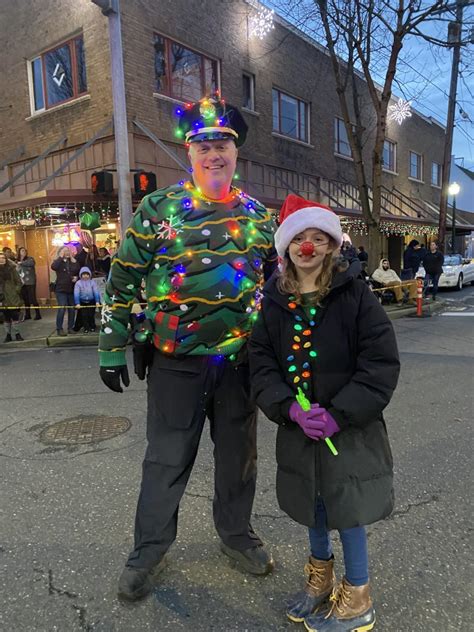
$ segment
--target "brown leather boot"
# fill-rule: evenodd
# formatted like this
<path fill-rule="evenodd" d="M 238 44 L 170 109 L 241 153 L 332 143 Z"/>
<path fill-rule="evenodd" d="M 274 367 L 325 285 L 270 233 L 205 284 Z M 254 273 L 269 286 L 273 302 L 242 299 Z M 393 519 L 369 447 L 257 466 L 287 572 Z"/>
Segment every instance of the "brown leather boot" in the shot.
<path fill-rule="evenodd" d="M 327 561 L 317 559 L 310 556 L 308 563 L 304 566 L 304 571 L 307 577 L 307 582 L 304 590 L 294 596 L 288 605 L 287 610 L 287 615 L 290 620 L 296 622 L 300 622 L 304 621 L 306 617 L 318 610 L 323 602 L 325 602 L 333 590 L 335 585 L 334 562 L 333 558 Z"/>
<path fill-rule="evenodd" d="M 362 586 L 353 586 L 344 577 L 334 590 L 330 598 L 331 606 L 329 612 L 324 615 L 316 613 L 305 618 L 305 628 L 310 632 L 367 632 L 373 629 L 375 625 L 375 613 L 371 597 L 369 583 Z"/>

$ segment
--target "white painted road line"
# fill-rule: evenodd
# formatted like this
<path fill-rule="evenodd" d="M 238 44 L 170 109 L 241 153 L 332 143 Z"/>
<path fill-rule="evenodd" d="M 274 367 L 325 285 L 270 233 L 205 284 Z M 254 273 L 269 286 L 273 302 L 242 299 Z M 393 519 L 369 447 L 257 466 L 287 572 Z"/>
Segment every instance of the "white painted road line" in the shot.
<path fill-rule="evenodd" d="M 446 316 L 467 317 L 474 317 L 474 312 L 447 312 L 439 314 L 442 316 Z"/>

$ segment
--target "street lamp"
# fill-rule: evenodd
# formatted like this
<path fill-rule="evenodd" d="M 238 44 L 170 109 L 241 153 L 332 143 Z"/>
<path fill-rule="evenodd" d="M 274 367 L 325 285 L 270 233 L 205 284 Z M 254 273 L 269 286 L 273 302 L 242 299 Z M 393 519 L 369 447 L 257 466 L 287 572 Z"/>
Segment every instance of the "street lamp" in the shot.
<path fill-rule="evenodd" d="M 452 182 L 448 188 L 448 192 L 452 197 L 452 237 L 451 250 L 451 254 L 455 254 L 455 232 L 456 210 L 456 196 L 460 191 L 460 185 L 456 182 Z"/>

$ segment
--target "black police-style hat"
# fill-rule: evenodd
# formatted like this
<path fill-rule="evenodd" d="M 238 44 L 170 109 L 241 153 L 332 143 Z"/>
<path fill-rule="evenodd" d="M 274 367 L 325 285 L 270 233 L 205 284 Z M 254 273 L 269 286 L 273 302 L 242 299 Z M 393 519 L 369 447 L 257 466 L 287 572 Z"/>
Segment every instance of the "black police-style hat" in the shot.
<path fill-rule="evenodd" d="M 179 117 L 177 135 L 182 138 L 188 143 L 197 142 L 208 140 L 233 139 L 238 147 L 245 143 L 248 127 L 237 107 L 227 104 L 218 96 L 209 96 L 193 104 L 189 104 L 177 109 L 176 113 Z"/>

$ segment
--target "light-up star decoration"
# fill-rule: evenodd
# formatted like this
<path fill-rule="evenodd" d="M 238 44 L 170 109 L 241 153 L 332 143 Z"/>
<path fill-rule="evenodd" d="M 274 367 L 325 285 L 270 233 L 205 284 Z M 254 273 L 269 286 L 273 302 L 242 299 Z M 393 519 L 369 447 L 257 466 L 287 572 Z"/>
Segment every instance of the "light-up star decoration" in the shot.
<path fill-rule="evenodd" d="M 395 120 L 400 126 L 406 118 L 410 118 L 412 116 L 411 107 L 411 101 L 406 101 L 401 98 L 400 97 L 397 103 L 398 104 L 389 106 L 389 120 Z"/>
<path fill-rule="evenodd" d="M 249 17 L 249 38 L 258 37 L 261 41 L 274 27 L 274 11 L 266 8 L 260 10 Z"/>

